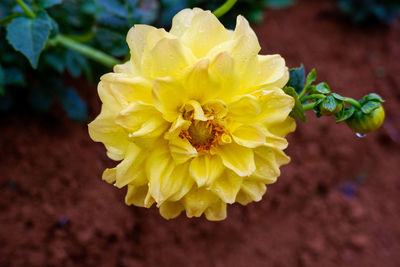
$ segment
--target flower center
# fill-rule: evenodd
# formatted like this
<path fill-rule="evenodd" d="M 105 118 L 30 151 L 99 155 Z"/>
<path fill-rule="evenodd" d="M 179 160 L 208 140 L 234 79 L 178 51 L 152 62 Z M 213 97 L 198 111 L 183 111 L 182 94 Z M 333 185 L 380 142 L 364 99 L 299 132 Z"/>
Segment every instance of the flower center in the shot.
<path fill-rule="evenodd" d="M 187 139 L 198 152 L 205 152 L 210 153 L 210 150 L 215 149 L 217 145 L 222 143 L 225 140 L 230 138 L 226 129 L 219 123 L 217 119 L 213 119 L 205 121 L 195 120 L 189 114 L 188 118 L 192 123 L 187 130 L 182 130 L 179 136 L 183 139 Z"/>

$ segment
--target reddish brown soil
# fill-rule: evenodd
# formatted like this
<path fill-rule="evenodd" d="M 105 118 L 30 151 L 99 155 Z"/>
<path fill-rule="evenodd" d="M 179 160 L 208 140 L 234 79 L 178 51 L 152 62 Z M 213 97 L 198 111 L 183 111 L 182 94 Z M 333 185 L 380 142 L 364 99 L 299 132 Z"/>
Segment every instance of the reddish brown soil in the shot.
<path fill-rule="evenodd" d="M 87 127 L 67 119 L 57 109 L 48 117 L 31 115 L 26 110 L 14 115 L 1 117 L 0 146 L 0 266 L 380 266 L 400 266 L 400 135 L 400 27 L 398 23 L 389 29 L 379 27 L 368 29 L 351 27 L 330 14 L 333 1 L 302 1 L 293 8 L 283 11 L 270 11 L 264 24 L 255 28 L 261 41 L 264 53 L 280 53 L 287 59 L 288 65 L 294 67 L 303 62 L 308 68 L 317 67 L 319 80 L 327 80 L 337 92 L 357 98 L 372 91 L 379 93 L 386 99 L 387 120 L 383 129 L 362 139 L 358 138 L 344 125 L 336 125 L 331 118 L 316 120 L 310 112 L 308 124 L 299 124 L 297 132 L 290 136 L 288 153 L 292 158 L 292 163 L 282 169 L 282 175 L 276 184 L 271 186 L 263 201 L 246 206 L 232 205 L 228 210 L 228 219 L 221 222 L 209 222 L 204 219 L 188 219 L 183 216 L 171 221 L 162 220 L 155 207 L 150 210 L 124 206 L 124 192 L 101 181 L 102 170 L 114 164 L 107 159 L 102 145 L 93 143 L 88 137 Z M 91 119 L 99 112 L 100 105 L 94 86 L 82 86 L 81 91 L 90 105 Z"/>

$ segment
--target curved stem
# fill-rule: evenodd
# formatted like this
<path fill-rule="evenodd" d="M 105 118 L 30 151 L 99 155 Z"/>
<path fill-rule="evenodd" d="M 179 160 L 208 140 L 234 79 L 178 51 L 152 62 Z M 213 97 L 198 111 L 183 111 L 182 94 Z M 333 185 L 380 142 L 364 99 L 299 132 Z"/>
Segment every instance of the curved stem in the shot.
<path fill-rule="evenodd" d="M 227 0 L 224 4 L 212 12 L 218 18 L 222 16 L 228 12 L 235 4 L 238 1 L 236 0 Z"/>
<path fill-rule="evenodd" d="M 79 43 L 72 39 L 61 34 L 60 34 L 55 37 L 55 38 L 51 40 L 51 44 L 54 45 L 61 45 L 65 47 L 73 50 L 97 62 L 102 64 L 107 67 L 112 68 L 114 65 L 119 64 L 123 64 L 120 61 L 108 55 L 103 52 L 93 48 L 84 44 Z"/>
<path fill-rule="evenodd" d="M 354 99 L 347 97 L 345 97 L 344 100 L 344 102 L 349 104 L 359 109 L 363 108 L 362 107 L 360 103 Z"/>
<path fill-rule="evenodd" d="M 307 111 L 313 109 L 316 105 L 315 101 L 314 103 L 307 104 L 303 105 L 303 111 Z"/>
<path fill-rule="evenodd" d="M 322 94 L 311 94 L 313 95 L 309 95 L 301 99 L 301 103 L 303 103 L 309 100 L 315 99 L 319 98 L 317 99 L 322 99 L 326 98 L 326 96 Z"/>
<path fill-rule="evenodd" d="M 29 6 L 25 4 L 22 0 L 15 0 L 16 3 L 23 9 L 27 16 L 31 18 L 32 19 L 34 19 L 36 17 L 35 13 L 31 10 Z"/>

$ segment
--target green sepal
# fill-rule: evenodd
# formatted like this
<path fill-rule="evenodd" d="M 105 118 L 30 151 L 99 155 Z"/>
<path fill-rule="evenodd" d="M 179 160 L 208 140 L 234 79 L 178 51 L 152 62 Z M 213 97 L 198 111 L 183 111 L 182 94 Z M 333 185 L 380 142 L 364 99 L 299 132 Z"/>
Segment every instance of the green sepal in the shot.
<path fill-rule="evenodd" d="M 331 92 L 330 89 L 330 88 L 328 84 L 324 82 L 322 82 L 318 84 L 313 88 L 313 92 L 315 91 L 316 93 L 325 94 L 329 94 Z"/>
<path fill-rule="evenodd" d="M 310 87 L 312 83 L 316 80 L 316 70 L 314 69 L 312 69 L 310 73 L 307 76 L 305 84 L 305 88 L 306 88 Z"/>
<path fill-rule="evenodd" d="M 375 93 L 371 93 L 371 94 L 364 96 L 362 100 L 363 102 L 374 101 L 378 102 L 383 103 L 384 101 L 379 95 Z"/>
<path fill-rule="evenodd" d="M 351 117 L 354 113 L 356 110 L 357 109 L 353 106 L 349 106 L 351 107 L 347 107 L 343 109 L 342 110 L 342 111 L 335 114 L 335 116 L 337 119 L 336 123 L 341 123 L 339 122 L 345 121 Z"/>
<path fill-rule="evenodd" d="M 345 101 L 346 99 L 346 98 L 336 93 L 332 93 L 332 96 L 336 99 L 341 101 Z"/>
<path fill-rule="evenodd" d="M 328 95 L 323 101 L 321 105 L 321 109 L 322 108 L 329 112 L 333 112 L 335 111 L 337 107 L 337 103 L 335 99 L 332 95 Z"/>
<path fill-rule="evenodd" d="M 381 106 L 381 103 L 376 101 L 369 101 L 363 105 L 361 109 L 361 110 L 364 114 L 368 114 L 370 113 Z"/>
<path fill-rule="evenodd" d="M 294 98 L 295 102 L 295 104 L 292 110 L 289 115 L 293 117 L 297 118 L 304 122 L 306 121 L 306 117 L 301 103 L 298 97 L 298 95 L 293 87 L 289 87 L 287 86 L 283 88 L 283 91 L 288 95 L 289 95 Z"/>
<path fill-rule="evenodd" d="M 299 94 L 302 90 L 304 88 L 305 82 L 305 70 L 303 65 L 301 65 L 301 66 L 297 68 L 293 68 L 289 70 L 290 78 L 286 86 L 294 88 L 296 93 Z"/>

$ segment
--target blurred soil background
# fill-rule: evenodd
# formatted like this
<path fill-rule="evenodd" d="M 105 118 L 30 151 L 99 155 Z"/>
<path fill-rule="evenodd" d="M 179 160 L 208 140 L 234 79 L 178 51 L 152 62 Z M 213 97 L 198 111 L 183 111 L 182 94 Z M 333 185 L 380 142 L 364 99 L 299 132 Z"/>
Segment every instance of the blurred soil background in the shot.
<path fill-rule="evenodd" d="M 289 136 L 289 147 L 286 151 L 293 161 L 282 169 L 282 173 L 276 184 L 270 186 L 262 201 L 245 207 L 235 204 L 228 207 L 228 218 L 221 222 L 209 222 L 204 219 L 187 219 L 184 215 L 169 221 L 162 219 L 155 207 L 148 209 L 124 206 L 124 190 L 119 190 L 101 180 L 102 170 L 115 164 L 107 159 L 103 145 L 90 141 L 86 126 L 68 119 L 61 108 L 54 108 L 50 114 L 44 117 L 22 110 L 16 114 L 0 116 L 0 266 L 249 266 L 400 266 L 400 23 L 390 27 L 351 27 L 333 13 L 335 1 L 304 0 L 287 10 L 269 11 L 263 24 L 255 27 L 265 54 L 279 53 L 286 58 L 288 66 L 295 67 L 303 63 L 308 68 L 317 68 L 318 81 L 327 81 L 335 92 L 358 99 L 369 92 L 376 92 L 384 98 L 387 117 L 383 129 L 360 139 L 343 124 L 336 125 L 333 118 L 314 119 L 310 110 L 308 124 L 299 123 L 297 131 Z M 99 113 L 100 105 L 95 86 L 89 86 L 86 82 L 70 80 L 88 103 L 91 120 Z"/>

